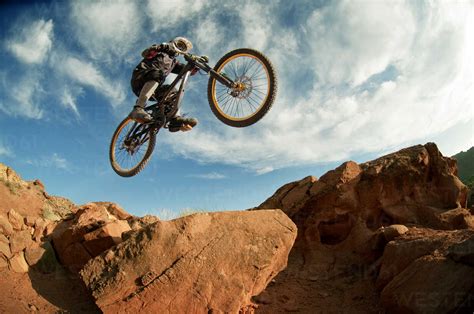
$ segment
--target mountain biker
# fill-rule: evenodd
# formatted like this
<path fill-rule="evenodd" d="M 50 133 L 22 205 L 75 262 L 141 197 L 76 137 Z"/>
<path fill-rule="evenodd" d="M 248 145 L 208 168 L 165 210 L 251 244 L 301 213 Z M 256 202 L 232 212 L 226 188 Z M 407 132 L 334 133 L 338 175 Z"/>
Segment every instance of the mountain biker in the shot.
<path fill-rule="evenodd" d="M 176 45 L 179 49 L 187 52 L 192 49 L 193 45 L 189 40 L 183 37 L 178 37 L 167 43 L 163 43 L 159 45 L 155 44 L 144 50 L 141 54 L 143 58 L 141 62 L 136 66 L 132 74 L 131 83 L 132 90 L 138 98 L 132 111 L 129 115 L 130 118 L 140 123 L 144 123 L 152 121 L 151 115 L 144 110 L 146 103 L 154 94 L 158 87 L 163 84 L 168 74 L 173 73 L 177 74 L 183 69 L 184 65 L 179 63 L 176 59 L 178 55 L 173 46 Z M 175 116 L 171 119 L 168 127 L 170 132 L 185 131 L 191 130 L 199 122 L 194 118 L 182 118 L 177 111 Z M 192 76 L 199 70 L 196 68 L 190 72 Z"/>

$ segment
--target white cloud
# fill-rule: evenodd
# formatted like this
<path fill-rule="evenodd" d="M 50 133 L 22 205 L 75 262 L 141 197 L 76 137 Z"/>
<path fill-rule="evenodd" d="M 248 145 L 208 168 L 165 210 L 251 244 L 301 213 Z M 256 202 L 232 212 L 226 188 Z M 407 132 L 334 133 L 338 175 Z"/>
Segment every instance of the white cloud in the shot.
<path fill-rule="evenodd" d="M 270 42 L 259 45 L 271 47 L 269 54 L 277 67 L 280 80 L 279 93 L 275 105 L 263 120 L 248 128 L 236 129 L 221 125 L 201 125 L 192 132 L 177 135 L 179 140 L 166 139 L 176 153 L 204 162 L 217 162 L 241 166 L 259 173 L 287 166 L 344 160 L 368 153 L 374 153 L 427 140 L 456 125 L 473 119 L 474 89 L 473 47 L 474 35 L 472 6 L 466 3 L 423 4 L 424 8 L 415 8 L 410 3 L 398 2 L 386 4 L 382 2 L 339 2 L 313 13 L 306 23 L 304 36 L 293 30 L 272 29 Z M 274 39 L 273 34 L 281 34 L 289 40 L 282 41 L 281 53 L 277 50 L 279 37 Z M 396 69 L 395 74 L 383 73 L 389 66 Z M 286 58 L 299 53 L 299 57 Z"/>
<path fill-rule="evenodd" d="M 372 75 L 383 71 L 388 64 L 410 57 L 410 49 L 415 39 L 415 18 L 411 9 L 405 2 L 386 2 L 382 1 L 367 3 L 348 1 L 342 1 L 313 12 L 306 25 L 308 35 L 306 41 L 312 51 L 311 58 L 316 72 L 322 83 L 336 84 L 347 83 L 354 85 L 361 84 Z"/>
<path fill-rule="evenodd" d="M 5 145 L 0 141 L 0 156 L 7 157 L 12 157 L 14 156 L 13 152 L 10 148 Z"/>
<path fill-rule="evenodd" d="M 197 26 L 194 30 L 193 38 L 194 40 L 194 44 L 202 50 L 208 49 L 212 47 L 221 42 L 223 38 L 223 34 L 221 31 L 219 26 L 215 20 L 210 16 L 209 16 L 199 22 Z"/>
<path fill-rule="evenodd" d="M 258 175 L 262 175 L 273 171 L 274 169 L 273 167 L 269 166 L 265 167 L 263 167 L 259 169 L 255 169 L 256 174 Z"/>
<path fill-rule="evenodd" d="M 204 179 L 215 180 L 221 179 L 225 179 L 226 177 L 225 175 L 217 172 L 209 172 L 211 173 L 199 174 L 192 174 L 188 176 L 191 177 Z"/>
<path fill-rule="evenodd" d="M 272 6 L 268 4 L 264 6 L 256 2 L 246 2 L 245 4 L 237 3 L 234 9 L 239 12 L 243 28 L 243 44 L 247 47 L 251 47 L 258 50 L 263 50 L 272 36 L 272 23 L 273 19 L 269 16 L 269 12 Z"/>
<path fill-rule="evenodd" d="M 64 158 L 59 156 L 57 153 L 53 153 L 53 154 L 49 160 L 52 166 L 53 166 L 59 169 L 69 169 L 69 165 L 68 161 Z"/>
<path fill-rule="evenodd" d="M 172 1 L 164 0 L 147 0 L 146 12 L 150 18 L 155 31 L 167 27 L 173 26 L 185 20 L 191 19 L 193 14 L 197 12 L 203 8 L 205 1 L 203 0 L 176 0 Z"/>
<path fill-rule="evenodd" d="M 0 110 L 7 114 L 15 116 L 19 116 L 34 119 L 42 119 L 44 112 L 40 104 L 41 95 L 45 93 L 40 84 L 40 75 L 34 71 L 30 71 L 28 74 L 16 81 L 6 80 L 2 80 L 2 87 L 6 92 L 7 95 L 5 103 L 0 103 Z"/>
<path fill-rule="evenodd" d="M 83 93 L 82 89 L 80 88 L 74 88 L 74 89 L 67 87 L 65 87 L 61 96 L 61 103 L 62 103 L 64 107 L 70 110 L 75 114 L 76 118 L 80 118 L 80 114 L 78 109 L 77 106 L 76 100 L 78 96 L 79 95 Z"/>
<path fill-rule="evenodd" d="M 16 35 L 14 39 L 7 41 L 7 48 L 21 61 L 25 63 L 32 64 L 41 63 L 45 60 L 48 53 L 52 49 L 53 26 L 53 21 L 51 20 L 46 21 L 41 19 L 21 29 Z"/>
<path fill-rule="evenodd" d="M 58 61 L 62 63 L 61 71 L 77 82 L 83 85 L 92 87 L 101 94 L 110 99 L 110 102 L 113 107 L 120 105 L 125 99 L 125 88 L 118 82 L 104 76 L 92 63 L 81 60 L 74 57 L 67 57 L 66 59 Z"/>
<path fill-rule="evenodd" d="M 130 51 L 141 35 L 144 15 L 140 11 L 138 6 L 139 2 L 123 0 L 112 1 L 106 0 L 100 1 L 74 1 L 71 6 L 71 18 L 75 26 L 75 34 L 78 40 L 86 50 L 92 58 L 104 61 L 112 61 L 123 60 L 125 54 Z"/>
<path fill-rule="evenodd" d="M 56 153 L 54 153 L 48 156 L 43 156 L 39 158 L 31 160 L 31 159 L 26 161 L 28 164 L 36 166 L 36 167 L 53 168 L 69 171 L 71 170 L 71 166 L 69 162 L 63 157 Z"/>

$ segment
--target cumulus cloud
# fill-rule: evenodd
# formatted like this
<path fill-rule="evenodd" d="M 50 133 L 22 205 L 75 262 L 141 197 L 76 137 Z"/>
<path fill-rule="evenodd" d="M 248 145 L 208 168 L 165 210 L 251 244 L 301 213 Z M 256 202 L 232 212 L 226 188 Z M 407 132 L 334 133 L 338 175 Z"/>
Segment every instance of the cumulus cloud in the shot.
<path fill-rule="evenodd" d="M 44 111 L 41 106 L 41 101 L 44 91 L 40 83 L 40 76 L 37 72 L 31 71 L 28 74 L 16 81 L 2 79 L 2 88 L 6 93 L 4 102 L 0 102 L 0 110 L 9 115 L 17 116 L 34 119 L 40 119 L 43 117 Z"/>
<path fill-rule="evenodd" d="M 13 153 L 11 149 L 5 145 L 0 141 L 0 157 L 12 157 L 13 155 Z"/>
<path fill-rule="evenodd" d="M 306 24 L 307 34 L 307 42 L 314 53 L 312 57 L 315 70 L 322 83 L 335 84 L 347 83 L 353 85 L 361 84 L 372 75 L 383 71 L 387 65 L 410 57 L 411 47 L 415 38 L 415 18 L 411 9 L 405 2 L 382 2 L 360 3 L 348 1 L 342 1 L 313 12 Z"/>
<path fill-rule="evenodd" d="M 269 49 L 269 54 L 276 65 L 281 79 L 276 103 L 267 116 L 257 124 L 248 128 L 240 129 L 218 126 L 196 128 L 193 134 L 179 135 L 179 144 L 169 141 L 176 153 L 205 162 L 218 162 L 242 166 L 261 173 L 288 166 L 342 160 L 364 154 L 400 147 L 437 134 L 459 123 L 473 120 L 472 106 L 474 102 L 473 87 L 474 72 L 472 59 L 474 34 L 472 7 L 469 3 L 425 3 L 420 7 L 404 2 L 386 4 L 381 2 L 357 3 L 343 1 L 315 10 L 304 23 L 303 37 L 296 29 L 271 29 L 272 34 L 281 34 L 287 38 L 282 44 L 288 45 L 288 49 Z M 270 38 L 262 47 L 277 45 L 278 41 Z M 300 58 L 287 58 L 300 52 Z"/>
<path fill-rule="evenodd" d="M 173 1 L 161 0 L 147 0 L 146 12 L 150 18 L 155 31 L 167 27 L 173 26 L 185 20 L 189 20 L 193 14 L 197 12 L 203 8 L 205 1 L 203 0 L 177 0 Z"/>
<path fill-rule="evenodd" d="M 71 166 L 69 162 L 63 157 L 56 153 L 47 156 L 43 156 L 33 160 L 27 160 L 26 162 L 37 167 L 52 168 L 54 168 L 69 171 L 71 170 Z"/>
<path fill-rule="evenodd" d="M 61 97 L 61 102 L 64 107 L 72 111 L 76 117 L 76 118 L 80 118 L 80 114 L 77 105 L 77 97 L 83 93 L 83 90 L 80 88 L 75 88 L 73 89 L 69 87 L 65 87 L 63 90 Z"/>
<path fill-rule="evenodd" d="M 63 169 L 65 170 L 69 169 L 69 165 L 68 161 L 64 158 L 60 156 L 56 153 L 52 153 L 54 154 L 48 159 L 45 160 L 51 164 L 51 166 L 55 167 L 59 169 Z"/>
<path fill-rule="evenodd" d="M 193 174 L 189 175 L 189 177 L 205 179 L 212 180 L 225 179 L 226 177 L 225 175 L 217 172 L 209 172 L 211 173 L 197 174 Z"/>
<path fill-rule="evenodd" d="M 39 29 L 35 46 L 42 47 L 35 55 L 21 55 L 21 45 L 26 45 L 25 36 L 7 41 L 7 48 L 22 62 L 42 65 L 51 53 L 49 66 L 60 65 L 52 72 L 56 79 L 67 79 L 58 98 L 63 106 L 79 117 L 77 86 L 90 87 L 107 98 L 113 106 L 124 102 L 129 85 L 116 74 L 124 70 L 123 61 L 132 50 L 136 53 L 135 44 L 149 39 L 154 31 L 163 34 L 179 31 L 190 38 L 203 53 L 220 55 L 229 47 L 250 47 L 262 50 L 274 63 L 279 78 L 279 89 L 276 102 L 266 117 L 251 127 L 238 129 L 225 126 L 210 116 L 209 112 L 194 111 L 203 122 L 192 132 L 162 137 L 175 153 L 204 162 L 215 162 L 241 166 L 262 174 L 282 167 L 342 160 L 368 153 L 384 151 L 438 135 L 458 124 L 473 121 L 474 85 L 473 5 L 467 2 L 389 2 L 360 2 L 340 1 L 326 3 L 305 14 L 298 14 L 298 20 L 281 20 L 287 7 L 256 1 L 244 1 L 239 4 L 181 0 L 172 2 L 151 0 L 141 3 L 130 1 L 73 1 L 70 16 L 76 37 L 87 53 L 80 55 L 81 51 L 58 50 L 56 40 L 52 54 L 53 21 L 41 20 L 33 23 L 33 30 Z M 12 82 L 2 79 L 4 94 L 0 100 L 0 111 L 32 118 L 43 118 L 42 97 L 45 93 L 38 77 L 24 78 Z M 189 85 L 187 98 L 201 92 Z M 143 31 L 147 23 L 152 25 L 150 33 Z M 234 36 L 229 36 L 234 27 L 240 29 Z M 205 97 L 196 99 L 197 103 L 205 101 Z"/>
<path fill-rule="evenodd" d="M 235 8 L 239 13 L 243 29 L 243 44 L 248 47 L 261 50 L 265 48 L 272 34 L 272 19 L 269 18 L 270 11 L 272 8 L 269 3 L 265 7 L 261 4 L 257 2 L 246 2 L 243 6 L 238 2 Z"/>
<path fill-rule="evenodd" d="M 121 104 L 125 99 L 125 88 L 118 82 L 108 78 L 90 62 L 84 61 L 74 57 L 67 57 L 63 60 L 61 60 L 63 74 L 67 75 L 78 83 L 87 86 L 94 88 L 98 92 L 106 97 L 111 101 L 111 105 L 115 107 Z"/>
<path fill-rule="evenodd" d="M 46 21 L 42 19 L 31 23 L 33 24 L 28 25 L 15 34 L 15 38 L 8 40 L 7 45 L 8 50 L 23 63 L 34 64 L 43 63 L 52 47 L 53 41 L 53 22 L 51 19 Z"/>
<path fill-rule="evenodd" d="M 203 50 L 204 49 L 208 49 L 221 42 L 223 38 L 223 34 L 220 29 L 216 21 L 210 16 L 206 17 L 206 18 L 199 22 L 197 26 L 194 30 L 193 42 L 199 47 Z"/>
<path fill-rule="evenodd" d="M 143 16 L 138 6 L 139 2 L 123 0 L 113 1 L 103 0 L 101 1 L 74 1 L 71 6 L 71 19 L 74 24 L 75 35 L 80 43 L 93 59 L 99 59 L 102 61 L 113 61 L 122 60 L 141 36 L 143 20 Z"/>

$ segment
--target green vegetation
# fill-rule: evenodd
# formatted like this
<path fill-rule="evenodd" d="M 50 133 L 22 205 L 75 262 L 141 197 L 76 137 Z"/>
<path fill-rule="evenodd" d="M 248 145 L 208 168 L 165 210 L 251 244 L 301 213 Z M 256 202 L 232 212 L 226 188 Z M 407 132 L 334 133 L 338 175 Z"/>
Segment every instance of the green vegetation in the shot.
<path fill-rule="evenodd" d="M 458 175 L 462 182 L 468 186 L 472 191 L 474 188 L 474 147 L 472 147 L 465 152 L 463 151 L 451 157 L 455 158 L 457 160 L 458 170 Z"/>
<path fill-rule="evenodd" d="M 178 217 L 183 217 L 197 213 L 204 213 L 209 211 L 202 209 L 184 208 L 179 212 Z"/>
<path fill-rule="evenodd" d="M 61 220 L 61 217 L 55 212 L 53 208 L 46 204 L 45 204 L 42 209 L 42 217 L 47 220 L 53 221 L 57 221 Z"/>
<path fill-rule="evenodd" d="M 72 208 L 73 204 L 68 200 L 61 197 L 51 196 L 43 202 L 42 213 L 43 218 L 53 221 L 57 221 L 63 219 L 69 219 L 73 217 Z"/>
<path fill-rule="evenodd" d="M 15 195 L 19 195 L 19 191 L 21 188 L 21 186 L 17 183 L 16 183 L 3 179 L 4 178 L 0 178 L 0 182 L 1 182 L 9 189 L 11 193 Z"/>

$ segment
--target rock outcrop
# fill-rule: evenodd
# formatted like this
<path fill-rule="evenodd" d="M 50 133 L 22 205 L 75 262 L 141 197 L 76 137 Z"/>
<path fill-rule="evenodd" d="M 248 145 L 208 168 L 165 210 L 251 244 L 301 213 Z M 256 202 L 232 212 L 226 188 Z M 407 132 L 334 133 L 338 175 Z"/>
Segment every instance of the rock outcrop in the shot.
<path fill-rule="evenodd" d="M 289 269 L 276 278 L 277 283 L 268 289 L 266 300 L 271 299 L 271 304 L 261 304 L 261 310 L 270 312 L 286 305 L 285 299 L 278 300 L 278 293 L 288 295 L 297 290 L 290 299 L 301 307 L 301 303 L 311 298 L 318 299 L 318 289 L 324 288 L 330 294 L 344 288 L 343 282 L 321 280 L 321 271 L 333 278 L 343 278 L 364 286 L 369 295 L 381 293 L 381 304 L 375 297 L 365 301 L 354 291 L 353 300 L 347 301 L 347 296 L 341 296 L 338 307 L 327 306 L 322 308 L 328 311 L 350 309 L 357 311 L 370 307 L 375 312 L 379 312 L 378 303 L 388 310 L 393 309 L 417 313 L 454 311 L 465 307 L 468 302 L 474 308 L 474 302 L 470 301 L 474 291 L 473 267 L 468 262 L 458 263 L 472 260 L 472 248 L 457 254 L 457 262 L 449 248 L 471 240 L 474 227 L 474 216 L 466 207 L 468 190 L 458 178 L 455 160 L 442 156 L 435 144 L 429 143 L 408 148 L 363 164 L 358 164 L 350 161 L 325 174 L 318 180 L 314 177 L 308 177 L 284 186 L 256 209 L 281 208 L 297 225 L 299 232 L 295 247 L 290 256 Z M 289 275 L 302 278 L 300 285 L 306 284 L 314 292 L 304 292 L 278 279 L 287 280 Z M 416 293 L 427 302 L 413 297 Z M 436 302 L 428 302 L 428 298 L 437 298 Z M 303 278 L 315 278 L 309 283 Z M 319 305 L 326 303 L 319 297 Z"/>
<path fill-rule="evenodd" d="M 109 249 L 117 244 L 122 242 L 122 233 L 132 230 L 126 218 L 132 217 L 115 204 L 100 202 L 102 203 L 90 203 L 79 207 L 73 219 L 64 221 L 56 227 L 52 235 L 53 245 L 62 264 L 66 266 L 72 271 L 77 272 L 92 258 Z M 118 217 L 125 218 L 120 220 Z M 113 215 L 114 212 L 117 216 Z"/>
<path fill-rule="evenodd" d="M 276 274 L 285 268 L 289 252 L 296 237 L 296 226 L 285 214 L 278 210 L 266 210 L 251 212 L 228 212 L 197 214 L 169 221 L 158 221 L 131 235 L 129 239 L 88 262 L 81 272 L 83 280 L 91 290 L 97 304 L 104 313 L 115 313 L 124 309 L 131 312 L 163 313 L 170 311 L 178 313 L 190 313 L 215 312 L 236 313 L 240 310 L 250 312 L 252 306 L 251 297 L 259 294 Z"/>
<path fill-rule="evenodd" d="M 376 229 L 393 224 L 415 224 L 444 230 L 474 227 L 473 215 L 465 208 L 468 190 L 456 176 L 455 160 L 447 157 L 443 157 L 434 144 L 408 148 L 367 163 L 359 165 L 354 162 L 347 162 L 322 176 L 318 181 L 313 177 L 308 177 L 298 182 L 288 184 L 279 189 L 276 193 L 257 208 L 280 208 L 292 218 L 302 229 L 300 233 L 308 243 L 316 243 L 332 245 L 340 243 L 349 237 L 352 242 L 355 236 L 349 236 L 353 229 L 358 235 L 367 234 L 359 239 L 359 244 L 353 244 L 360 247 Z"/>
<path fill-rule="evenodd" d="M 438 231 L 413 227 L 410 231 L 395 240 L 388 243 L 381 259 L 381 267 L 377 279 L 376 284 L 381 292 L 381 302 L 384 307 L 394 312 L 402 312 L 408 309 L 412 312 L 417 313 L 435 312 L 440 313 L 453 313 L 457 311 L 466 310 L 468 306 L 474 307 L 474 296 L 471 291 L 474 287 L 474 263 L 472 263 L 472 257 L 474 253 L 474 230 Z"/>
<path fill-rule="evenodd" d="M 95 302 L 103 312 L 231 312 L 235 313 L 318 312 L 471 313 L 474 309 L 474 213 L 466 208 L 467 188 L 458 180 L 455 160 L 443 156 L 433 143 L 408 148 L 363 164 L 348 161 L 318 179 L 312 176 L 285 185 L 257 208 L 241 212 L 203 213 L 163 222 L 154 216 L 134 217 L 114 203 L 100 202 L 78 206 L 63 198 L 48 195 L 41 181 L 24 181 L 10 168 L 0 164 L 0 285 L 3 289 L 0 301 L 0 311 L 11 312 L 13 308 L 9 303 L 12 298 L 28 301 L 19 307 L 20 311 L 56 312 L 77 310 L 78 303 L 85 312 L 98 312 Z M 67 295 L 67 301 L 58 302 L 58 298 L 44 299 L 31 292 L 33 288 L 47 297 L 54 295 Z"/>
<path fill-rule="evenodd" d="M 50 242 L 50 237 L 59 220 L 71 217 L 77 209 L 73 203 L 62 197 L 51 196 L 47 194 L 42 183 L 38 180 L 32 181 L 24 181 L 17 173 L 7 166 L 0 163 L 0 268 L 7 268 L 11 271 L 18 273 L 28 273 L 32 267 L 44 273 L 52 273 L 60 266 Z"/>

